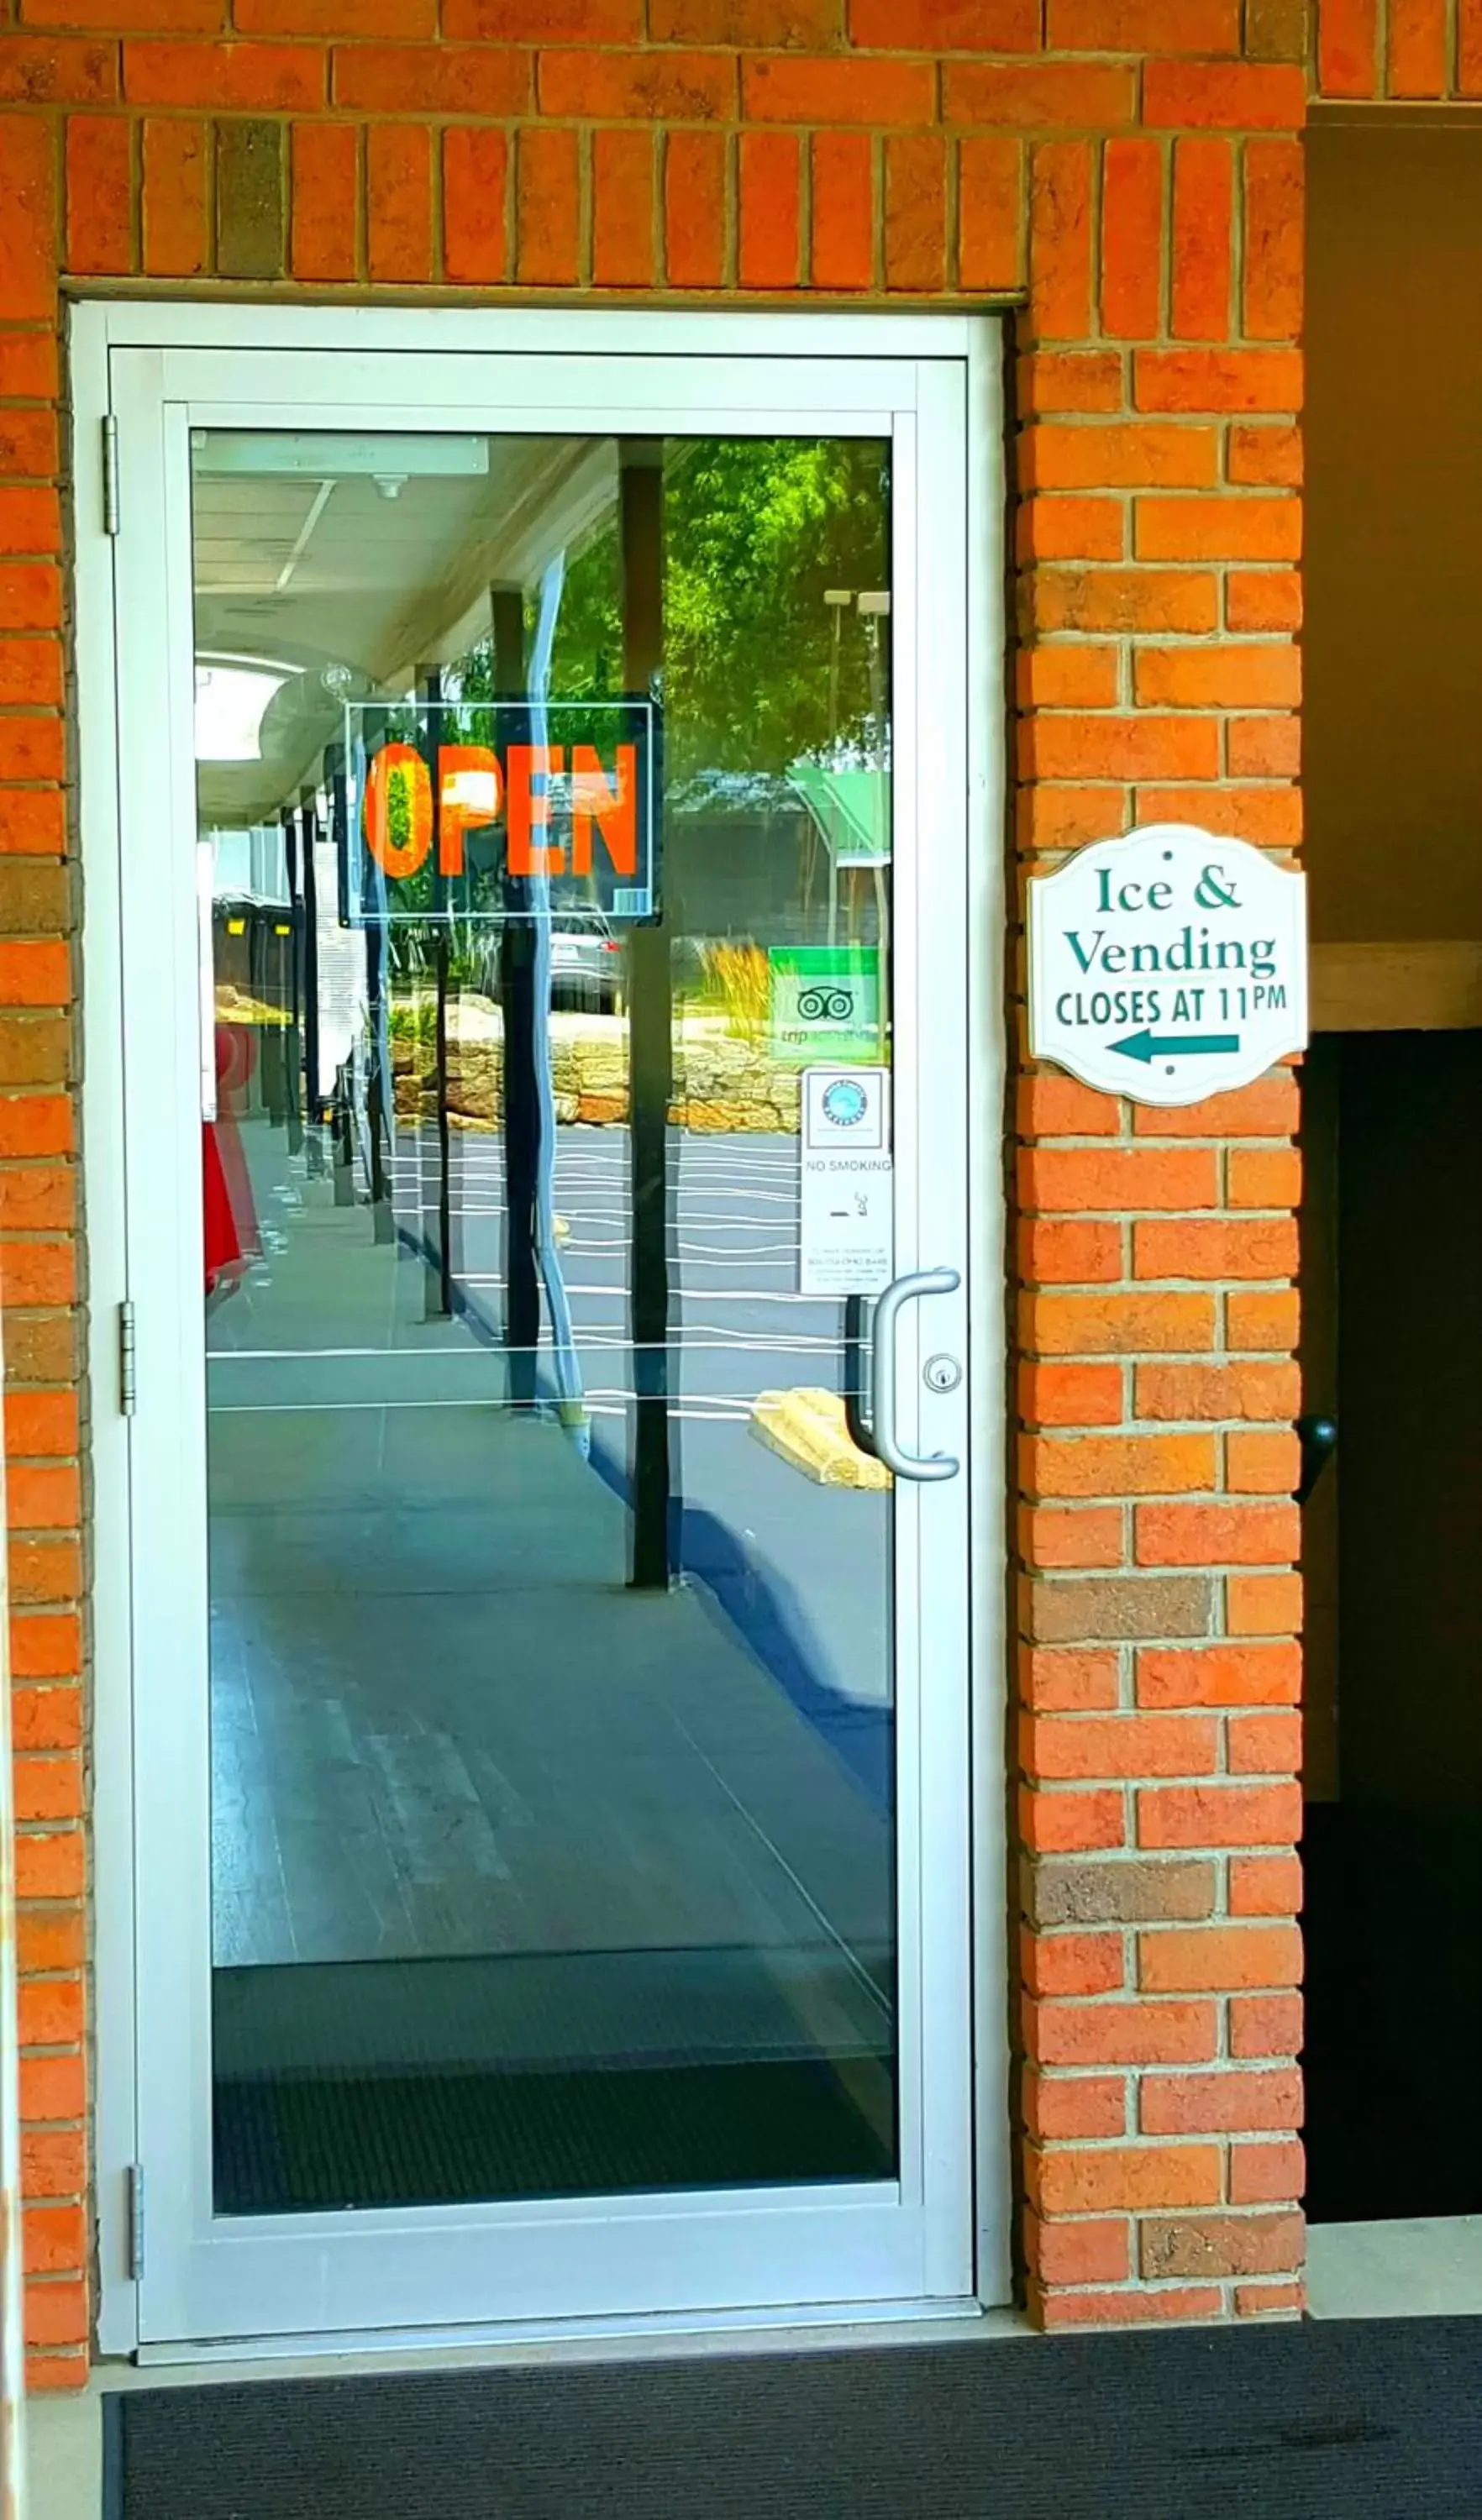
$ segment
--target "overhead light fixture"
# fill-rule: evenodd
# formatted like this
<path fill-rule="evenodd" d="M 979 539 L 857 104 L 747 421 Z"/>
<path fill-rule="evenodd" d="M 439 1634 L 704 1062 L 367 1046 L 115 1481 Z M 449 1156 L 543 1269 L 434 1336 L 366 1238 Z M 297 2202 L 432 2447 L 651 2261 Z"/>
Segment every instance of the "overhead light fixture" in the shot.
<path fill-rule="evenodd" d="M 400 484 L 409 478 L 486 476 L 490 466 L 487 437 L 432 431 L 365 433 L 199 428 L 192 431 L 192 464 L 197 475 L 289 475 L 322 480 L 354 476 Z"/>

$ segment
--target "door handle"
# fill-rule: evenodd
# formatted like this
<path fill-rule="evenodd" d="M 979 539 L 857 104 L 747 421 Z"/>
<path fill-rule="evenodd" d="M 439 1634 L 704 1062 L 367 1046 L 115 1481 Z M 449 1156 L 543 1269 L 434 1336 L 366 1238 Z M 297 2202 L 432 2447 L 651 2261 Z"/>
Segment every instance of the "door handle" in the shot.
<path fill-rule="evenodd" d="M 895 1330 L 899 1314 L 907 1303 L 925 1296 L 954 1293 L 962 1283 L 960 1274 L 951 1267 L 906 1274 L 894 1280 L 878 1297 L 875 1310 L 871 1341 L 871 1377 L 872 1419 L 870 1449 L 898 1477 L 921 1482 L 941 1481 L 956 1476 L 961 1466 L 958 1458 L 940 1453 L 925 1458 L 903 1452 L 895 1434 Z"/>

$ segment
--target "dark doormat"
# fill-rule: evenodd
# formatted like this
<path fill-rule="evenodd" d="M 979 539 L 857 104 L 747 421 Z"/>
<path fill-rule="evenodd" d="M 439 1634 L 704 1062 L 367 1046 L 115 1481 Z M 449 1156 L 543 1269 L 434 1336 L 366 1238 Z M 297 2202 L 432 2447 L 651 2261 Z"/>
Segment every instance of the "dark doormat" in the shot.
<path fill-rule="evenodd" d="M 264 2382 L 126 2393 L 107 2400 L 106 2520 L 1475 2520 L 1482 2511 L 1482 2319 L 1417 2319 L 1044 2339 L 1009 2339 L 456 2372 Z"/>

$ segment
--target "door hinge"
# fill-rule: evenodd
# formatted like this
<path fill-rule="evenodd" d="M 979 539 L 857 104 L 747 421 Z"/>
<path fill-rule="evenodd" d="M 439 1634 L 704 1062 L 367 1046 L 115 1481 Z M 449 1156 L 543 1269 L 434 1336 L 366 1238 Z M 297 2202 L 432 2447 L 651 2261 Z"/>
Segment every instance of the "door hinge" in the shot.
<path fill-rule="evenodd" d="M 102 424 L 103 492 L 103 518 L 105 534 L 116 536 L 119 530 L 118 432 L 116 416 L 110 414 L 104 417 Z"/>
<path fill-rule="evenodd" d="M 125 1300 L 118 1306 L 118 1340 L 119 1405 L 121 1413 L 126 1417 L 134 1415 L 137 1398 L 135 1305 L 131 1300 Z"/>
<path fill-rule="evenodd" d="M 130 2280 L 142 2279 L 145 2268 L 145 2174 L 142 2164 L 133 2163 L 127 2171 L 128 2255 Z"/>

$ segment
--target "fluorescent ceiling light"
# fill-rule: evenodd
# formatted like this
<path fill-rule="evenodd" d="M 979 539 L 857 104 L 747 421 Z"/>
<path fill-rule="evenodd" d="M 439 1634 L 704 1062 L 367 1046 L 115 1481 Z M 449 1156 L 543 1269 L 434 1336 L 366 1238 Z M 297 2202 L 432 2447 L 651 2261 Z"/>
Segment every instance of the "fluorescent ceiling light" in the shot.
<path fill-rule="evenodd" d="M 490 452 L 486 437 L 439 432 L 309 432 L 202 428 L 192 431 L 192 467 L 198 475 L 296 475 L 322 480 L 349 476 L 397 478 L 487 475 Z"/>

